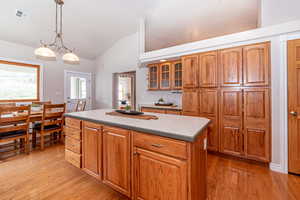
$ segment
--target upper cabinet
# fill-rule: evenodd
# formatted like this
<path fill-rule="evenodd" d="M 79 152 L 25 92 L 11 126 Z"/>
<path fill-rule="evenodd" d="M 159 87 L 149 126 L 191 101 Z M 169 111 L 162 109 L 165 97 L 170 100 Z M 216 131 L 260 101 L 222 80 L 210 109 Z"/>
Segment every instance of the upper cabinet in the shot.
<path fill-rule="evenodd" d="M 171 64 L 169 63 L 162 63 L 164 64 L 160 64 L 160 89 L 164 90 L 164 89 L 168 90 L 171 89 Z"/>
<path fill-rule="evenodd" d="M 269 85 L 270 69 L 270 58 L 269 53 L 270 43 L 262 43 L 260 44 L 250 45 L 243 48 L 243 66 L 244 82 L 244 86 L 267 86 Z"/>
<path fill-rule="evenodd" d="M 195 88 L 199 86 L 198 81 L 198 55 L 192 55 L 190 56 L 186 56 L 182 58 L 183 70 L 183 88 Z"/>
<path fill-rule="evenodd" d="M 170 62 L 155 64 L 148 65 L 149 72 L 148 81 L 148 89 L 151 90 L 177 90 L 182 89 L 183 80 L 182 79 L 182 69 L 183 71 L 182 62 L 180 61 L 174 61 Z"/>
<path fill-rule="evenodd" d="M 220 78 L 220 85 L 224 87 L 225 86 L 241 86 L 243 82 L 243 52 L 242 54 L 243 50 L 242 48 L 234 48 L 230 49 L 225 49 L 220 51 L 219 54 L 219 58 Z"/>
<path fill-rule="evenodd" d="M 159 88 L 159 66 L 158 64 L 148 65 L 149 70 L 148 85 L 148 89 L 151 90 L 158 90 Z"/>
<path fill-rule="evenodd" d="M 182 89 L 183 80 L 182 79 L 182 70 L 183 72 L 182 62 L 180 61 L 175 61 L 177 62 L 173 62 L 172 67 L 173 70 L 172 75 L 173 73 L 172 82 L 172 88 L 175 89 Z"/>
<path fill-rule="evenodd" d="M 217 78 L 218 78 L 217 74 L 218 68 L 217 51 L 213 51 L 211 52 L 203 53 L 199 55 L 199 75 L 200 87 L 216 87 L 218 86 L 218 82 Z"/>

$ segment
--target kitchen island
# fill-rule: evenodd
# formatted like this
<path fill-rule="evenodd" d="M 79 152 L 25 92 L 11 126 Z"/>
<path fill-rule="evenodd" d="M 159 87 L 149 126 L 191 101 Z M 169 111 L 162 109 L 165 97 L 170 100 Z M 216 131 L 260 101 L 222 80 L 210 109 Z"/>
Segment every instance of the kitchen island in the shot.
<path fill-rule="evenodd" d="M 65 114 L 66 120 L 65 132 L 66 136 L 66 160 L 75 166 L 83 170 L 117 191 L 132 199 L 153 200 L 153 199 L 164 200 L 205 200 L 207 195 L 206 190 L 207 185 L 206 178 L 207 151 L 206 149 L 207 127 L 211 120 L 205 118 L 160 114 L 154 114 L 159 118 L 156 120 L 146 120 L 107 115 L 111 110 L 94 110 L 83 112 Z"/>

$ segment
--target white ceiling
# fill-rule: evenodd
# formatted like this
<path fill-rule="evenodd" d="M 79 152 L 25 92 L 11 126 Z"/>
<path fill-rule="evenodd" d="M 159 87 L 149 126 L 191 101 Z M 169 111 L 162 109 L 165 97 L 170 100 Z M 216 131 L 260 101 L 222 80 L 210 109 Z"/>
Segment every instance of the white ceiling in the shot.
<path fill-rule="evenodd" d="M 210 38 L 257 28 L 258 20 L 258 15 L 260 0 L 163 0 L 158 3 L 155 8 L 151 11 L 151 15 L 147 17 L 146 28 L 146 49 L 149 51 L 168 47 L 176 45 Z"/>
<path fill-rule="evenodd" d="M 77 53 L 82 57 L 93 59 L 97 57 L 121 38 L 137 31 L 139 18 L 146 16 L 147 26 L 147 49 L 156 49 L 225 34 L 255 28 L 257 23 L 257 2 L 260 0 L 90 0 L 86 1 L 80 0 L 65 0 L 64 13 L 64 32 L 65 44 L 70 48 L 75 48 Z M 4 40 L 27 45 L 38 48 L 40 39 L 51 43 L 54 36 L 54 24 L 55 7 L 54 0 L 9 0 L 2 3 L 0 9 L 0 22 L 1 26 L 0 35 L 0 40 Z M 16 8 L 24 11 L 27 16 L 23 18 L 17 18 L 15 15 Z"/>

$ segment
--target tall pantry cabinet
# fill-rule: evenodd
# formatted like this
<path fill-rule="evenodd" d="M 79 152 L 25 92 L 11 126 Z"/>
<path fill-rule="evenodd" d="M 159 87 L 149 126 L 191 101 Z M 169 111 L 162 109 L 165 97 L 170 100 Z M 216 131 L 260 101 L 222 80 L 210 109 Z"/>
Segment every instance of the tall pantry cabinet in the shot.
<path fill-rule="evenodd" d="M 185 115 L 185 107 L 199 116 L 208 118 L 212 120 L 208 132 L 208 146 L 209 150 L 217 151 L 235 156 L 265 162 L 270 162 L 270 150 L 271 132 L 270 125 L 271 121 L 270 102 L 270 42 L 262 43 L 203 53 L 192 56 L 198 58 L 198 77 L 193 77 L 193 81 L 197 80 L 200 82 L 191 84 L 191 80 L 187 80 L 188 77 L 183 76 L 183 112 Z M 195 74 L 190 71 L 190 66 L 183 63 L 183 74 Z M 190 91 L 194 91 L 193 99 L 189 98 L 192 95 Z M 198 100 L 195 100 L 196 92 L 197 91 Z M 195 65 L 193 71 L 197 71 Z M 194 87 L 184 87 L 188 85 Z M 189 57 L 183 59 L 188 59 Z"/>

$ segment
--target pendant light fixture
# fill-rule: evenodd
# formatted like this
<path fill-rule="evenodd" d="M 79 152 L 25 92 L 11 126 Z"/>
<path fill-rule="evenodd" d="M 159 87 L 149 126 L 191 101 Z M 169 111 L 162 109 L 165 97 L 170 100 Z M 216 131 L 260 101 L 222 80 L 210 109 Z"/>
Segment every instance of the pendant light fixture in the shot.
<path fill-rule="evenodd" d="M 72 64 L 79 64 L 80 60 L 78 56 L 70 49 L 65 46 L 63 40 L 63 22 L 62 17 L 63 13 L 62 8 L 63 10 L 64 1 L 62 0 L 54 0 L 56 4 L 56 27 L 55 34 L 56 32 L 55 38 L 53 42 L 49 44 L 47 44 L 42 41 L 41 42 L 41 47 L 40 47 L 35 50 L 35 54 L 39 59 L 48 60 L 56 60 L 56 53 L 60 54 L 64 54 L 62 58 L 65 63 Z"/>

